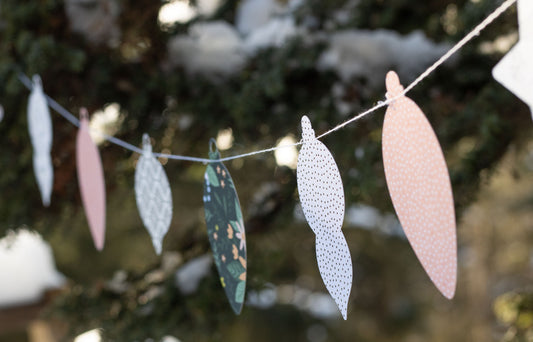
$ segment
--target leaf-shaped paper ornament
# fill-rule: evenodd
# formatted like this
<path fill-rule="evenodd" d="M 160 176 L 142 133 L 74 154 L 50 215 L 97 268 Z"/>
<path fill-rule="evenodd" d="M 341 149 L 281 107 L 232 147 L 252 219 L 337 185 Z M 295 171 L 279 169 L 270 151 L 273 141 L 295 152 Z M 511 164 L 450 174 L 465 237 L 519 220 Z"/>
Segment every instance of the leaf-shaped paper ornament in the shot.
<path fill-rule="evenodd" d="M 34 172 L 36 177 L 42 200 L 44 206 L 49 206 L 51 197 L 53 182 L 53 169 L 51 157 L 52 139 L 52 123 L 49 110 L 45 96 L 43 92 L 41 80 L 38 75 L 33 75 L 33 85 L 28 104 L 28 126 L 31 140 L 33 147 L 33 162 Z"/>
<path fill-rule="evenodd" d="M 382 145 L 384 166 L 387 184 L 395 210 L 408 239 L 422 265 L 433 282 L 444 296 L 451 299 L 454 295 L 456 286 L 457 264 L 456 230 L 453 198 L 450 180 L 445 160 L 437 138 L 426 117 L 417 105 L 407 97 L 402 96 L 389 105 L 384 119 Z M 394 98 L 403 92 L 403 88 L 396 73 L 389 72 L 386 79 L 387 97 Z"/>
<path fill-rule="evenodd" d="M 245 230 L 241 208 L 236 190 L 230 174 L 222 162 L 215 161 L 208 163 L 204 177 L 204 193 L 203 197 L 207 232 L 222 285 L 233 310 L 237 315 L 241 312 L 244 300 L 246 284 L 246 272 L 247 266 Z M 211 139 L 209 157 L 213 160 L 221 159 L 215 142 Z"/>
<path fill-rule="evenodd" d="M 136 200 L 142 221 L 150 234 L 156 254 L 160 254 L 162 250 L 162 241 L 169 228 L 172 217 L 172 198 L 171 191 L 167 177 L 161 164 L 153 155 L 149 135 L 143 134 L 143 153 L 137 163 L 135 175 L 135 186 Z"/>
<path fill-rule="evenodd" d="M 316 236 L 316 251 L 319 270 L 326 287 L 336 303 L 345 320 L 347 316 L 347 308 L 353 277 L 352 261 L 347 244 L 341 229 L 343 224 L 345 207 L 343 186 L 338 168 L 333 157 L 324 144 L 315 138 L 315 134 L 308 117 L 302 116 L 302 131 L 303 145 L 300 151 L 297 164 L 297 179 L 298 191 L 305 218 Z"/>
<path fill-rule="evenodd" d="M 105 236 L 106 207 L 105 192 L 105 185 L 103 169 L 99 152 L 90 135 L 89 128 L 88 114 L 86 108 L 80 109 L 80 125 L 77 137 L 76 155 L 78 180 L 83 204 L 91 233 L 95 246 L 98 250 L 102 250 L 104 246 Z"/>
<path fill-rule="evenodd" d="M 533 1 L 529 0 L 518 0 L 517 4 L 519 29 L 519 40 L 516 45 L 512 48 L 494 68 L 493 73 L 494 78 L 508 89 L 523 101 L 529 105 L 533 117 L 533 93 L 530 88 L 533 86 L 533 22 L 531 19 L 533 15 Z"/>

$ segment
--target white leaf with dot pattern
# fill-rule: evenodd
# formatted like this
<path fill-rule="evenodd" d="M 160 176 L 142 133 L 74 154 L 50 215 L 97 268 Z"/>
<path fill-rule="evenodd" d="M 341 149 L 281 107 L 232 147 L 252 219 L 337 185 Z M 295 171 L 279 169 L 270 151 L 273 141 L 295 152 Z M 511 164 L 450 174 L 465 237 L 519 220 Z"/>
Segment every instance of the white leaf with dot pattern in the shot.
<path fill-rule="evenodd" d="M 316 139 L 309 118 L 302 116 L 302 130 L 303 144 L 298 158 L 297 169 L 297 176 L 298 190 L 303 212 L 305 217 L 316 237 L 316 254 L 320 273 L 325 284 L 340 310 L 346 320 L 348 300 L 352 285 L 353 273 L 351 256 L 345 239 L 341 229 L 343 224 L 345 207 L 343 184 L 338 168 L 332 155 L 323 143 Z"/>

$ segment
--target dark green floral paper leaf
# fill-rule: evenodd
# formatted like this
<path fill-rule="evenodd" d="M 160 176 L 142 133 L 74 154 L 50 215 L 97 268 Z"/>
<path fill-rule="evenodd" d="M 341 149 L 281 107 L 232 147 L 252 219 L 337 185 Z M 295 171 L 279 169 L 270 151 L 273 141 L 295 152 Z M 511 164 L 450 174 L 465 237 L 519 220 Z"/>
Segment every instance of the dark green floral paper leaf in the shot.
<path fill-rule="evenodd" d="M 220 186 L 218 179 L 214 170 L 211 165 L 208 165 L 207 169 L 206 170 L 207 178 L 205 179 L 208 179 L 211 185 L 216 187 Z"/>
<path fill-rule="evenodd" d="M 238 314 L 241 312 L 244 300 L 246 284 L 246 264 L 247 266 L 245 231 L 239 200 L 231 177 L 225 166 L 221 162 L 215 161 L 208 165 L 204 177 L 204 194 L 203 198 L 207 231 L 213 254 L 222 286 L 234 312 Z M 220 158 L 218 151 L 210 152 L 210 159 L 216 160 Z"/>
<path fill-rule="evenodd" d="M 239 282 L 239 283 L 237 286 L 235 294 L 235 301 L 238 303 L 243 303 L 244 299 L 245 291 L 245 282 Z"/>

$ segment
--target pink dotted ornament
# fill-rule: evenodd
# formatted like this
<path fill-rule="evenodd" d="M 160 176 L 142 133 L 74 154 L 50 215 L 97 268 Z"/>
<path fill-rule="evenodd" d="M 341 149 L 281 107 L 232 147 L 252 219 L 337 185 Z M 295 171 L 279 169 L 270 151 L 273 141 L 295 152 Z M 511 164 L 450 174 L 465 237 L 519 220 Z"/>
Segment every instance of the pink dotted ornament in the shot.
<path fill-rule="evenodd" d="M 345 320 L 347 316 L 347 306 L 352 284 L 353 273 L 351 256 L 344 236 L 341 229 L 343 223 L 345 206 L 343 186 L 339 171 L 333 157 L 324 144 L 315 138 L 314 131 L 308 118 L 303 115 L 302 120 L 302 132 L 303 144 L 298 158 L 297 169 L 297 181 L 300 200 L 305 217 L 316 236 L 316 253 L 319 270 L 326 287 L 333 298 L 342 314 Z"/>
<path fill-rule="evenodd" d="M 457 275 L 457 260 L 456 227 L 453 197 L 449 175 L 443 154 L 436 136 L 427 119 L 418 106 L 409 98 L 401 96 L 389 105 L 384 121 L 382 143 L 383 160 L 387 184 L 395 210 L 408 239 L 423 267 L 440 292 L 449 299 L 453 298 L 455 292 Z M 387 98 L 394 98 L 400 95 L 404 90 L 396 73 L 391 71 L 386 76 Z"/>

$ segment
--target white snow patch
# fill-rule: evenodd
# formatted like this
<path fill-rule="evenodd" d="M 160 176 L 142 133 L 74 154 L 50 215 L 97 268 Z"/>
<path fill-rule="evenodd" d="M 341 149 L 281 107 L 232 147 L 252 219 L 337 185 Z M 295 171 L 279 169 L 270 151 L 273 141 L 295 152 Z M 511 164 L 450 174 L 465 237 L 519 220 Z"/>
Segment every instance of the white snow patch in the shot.
<path fill-rule="evenodd" d="M 63 285 L 65 278 L 56 270 L 54 260 L 51 248 L 42 238 L 38 233 L 29 231 L 25 229 L 22 229 L 17 232 L 9 232 L 8 235 L 0 240 L 0 272 L 1 276 L 0 287 L 0 307 L 3 307 L 33 303 L 39 301 L 43 293 L 46 289 L 57 288 Z"/>
<path fill-rule="evenodd" d="M 260 49 L 271 47 L 280 47 L 289 39 L 301 33 L 301 29 L 297 28 L 293 18 L 289 16 L 285 17 L 273 18 L 266 24 L 252 31 L 246 38 L 244 44 L 244 48 L 247 53 L 253 54 Z"/>
<path fill-rule="evenodd" d="M 196 0 L 196 6 L 199 14 L 203 16 L 208 17 L 212 16 L 220 7 L 222 3 L 222 0 Z"/>
<path fill-rule="evenodd" d="M 237 15 L 235 20 L 237 29 L 241 34 L 246 35 L 268 23 L 271 18 L 278 13 L 279 13 L 282 7 L 276 0 L 243 0 L 237 10 Z"/>
<path fill-rule="evenodd" d="M 172 336 L 167 335 L 162 338 L 161 342 L 180 342 L 182 341 L 177 338 Z"/>
<path fill-rule="evenodd" d="M 198 10 L 188 2 L 181 0 L 175 0 L 163 5 L 160 9 L 158 15 L 158 19 L 160 23 L 164 26 L 168 26 L 173 24 L 177 22 L 181 23 L 185 23 L 189 21 L 198 15 Z"/>
<path fill-rule="evenodd" d="M 320 319 L 340 319 L 341 315 L 335 302 L 329 294 L 321 292 L 314 292 L 308 289 L 295 285 L 285 285 L 275 286 L 269 283 L 266 288 L 259 291 L 249 291 L 246 304 L 261 309 L 267 309 L 276 304 L 289 304 L 294 306 L 300 310 L 305 311 L 314 317 Z"/>
<path fill-rule="evenodd" d="M 205 254 L 187 262 L 177 270 L 175 278 L 177 286 L 184 295 L 188 295 L 194 293 L 197 289 L 199 285 L 201 280 L 209 274 L 211 266 L 213 262 L 213 257 L 209 254 Z"/>
<path fill-rule="evenodd" d="M 363 30 L 345 30 L 333 33 L 328 39 L 330 46 L 321 56 L 317 65 L 320 70 L 334 70 L 346 83 L 355 77 L 365 78 L 370 86 L 375 87 L 383 85 L 385 74 L 391 69 L 396 69 L 401 79 L 410 80 L 421 72 L 450 48 L 449 44 L 439 44 L 432 42 L 420 31 L 416 31 L 406 36 L 402 36 L 391 30 L 377 30 L 373 31 Z"/>
<path fill-rule="evenodd" d="M 100 329 L 94 329 L 77 336 L 74 340 L 74 342 L 101 342 L 102 338 Z"/>
<path fill-rule="evenodd" d="M 223 21 L 213 21 L 211 22 L 201 22 L 193 24 L 189 29 L 189 35 L 177 35 L 169 41 L 169 59 L 172 65 L 183 65 L 186 70 L 189 74 L 201 74 L 211 76 L 228 76 L 242 69 L 246 61 L 246 57 L 242 49 L 242 41 L 234 27 Z"/>
<path fill-rule="evenodd" d="M 375 230 L 384 235 L 406 238 L 400 223 L 394 214 L 388 213 L 383 214 L 377 209 L 368 205 L 356 204 L 348 207 L 346 211 L 345 223 L 348 228 L 360 228 L 368 230 Z"/>
<path fill-rule="evenodd" d="M 110 46 L 114 46 L 118 45 L 121 32 L 117 20 L 120 13 L 120 8 L 117 0 L 65 0 L 65 10 L 72 31 L 82 34 L 88 41 L 94 44 L 106 44 Z"/>

